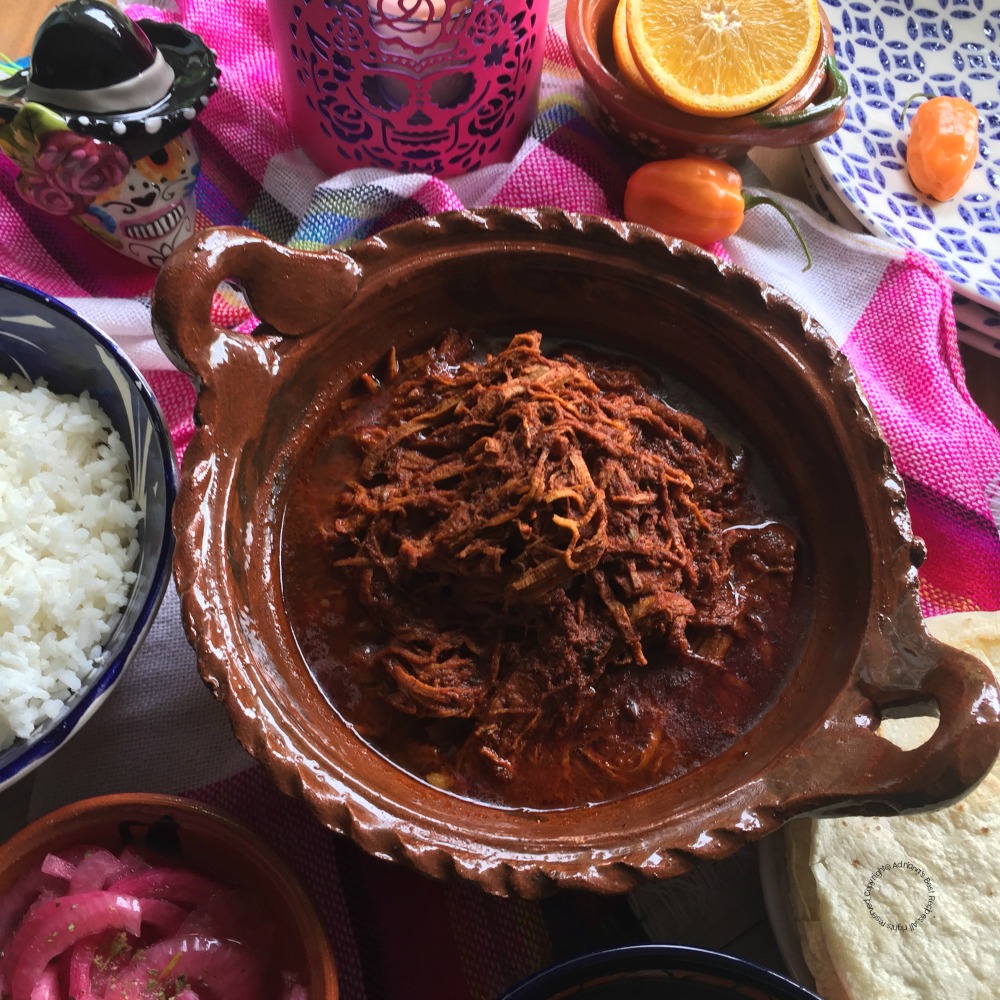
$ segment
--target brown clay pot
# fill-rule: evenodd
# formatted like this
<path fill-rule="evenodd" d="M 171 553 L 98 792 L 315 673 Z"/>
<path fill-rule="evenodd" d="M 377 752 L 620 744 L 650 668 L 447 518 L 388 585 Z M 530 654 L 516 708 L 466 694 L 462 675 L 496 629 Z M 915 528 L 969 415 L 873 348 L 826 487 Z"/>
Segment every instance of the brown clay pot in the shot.
<path fill-rule="evenodd" d="M 836 131 L 844 123 L 848 87 L 835 62 L 831 24 L 821 8 L 821 40 L 807 70 L 793 88 L 771 105 L 758 112 L 726 118 L 707 117 L 690 114 L 633 88 L 619 74 L 613 48 L 612 29 L 618 0 L 566 0 L 565 30 L 570 52 L 585 82 L 588 100 L 602 128 L 644 159 L 669 158 L 693 153 L 731 160 L 739 159 L 754 147 L 786 148 L 814 143 Z"/>
<path fill-rule="evenodd" d="M 226 706 L 236 735 L 286 793 L 303 799 L 322 821 L 380 857 L 408 862 L 428 875 L 471 879 L 493 893 L 538 896 L 559 885 L 623 892 L 644 879 L 679 874 L 701 859 L 720 859 L 804 811 L 897 813 L 951 801 L 981 779 L 1000 747 L 996 682 L 981 661 L 934 641 L 921 625 L 915 573 L 924 549 L 911 530 L 902 483 L 848 363 L 819 326 L 779 292 L 692 246 L 637 226 L 553 211 L 492 209 L 431 217 L 391 228 L 342 252 L 292 252 L 240 228 L 208 231 L 173 254 L 156 283 L 154 327 L 165 350 L 198 384 L 197 434 L 186 452 L 175 516 L 175 570 L 187 632 L 205 682 Z M 816 570 L 805 649 L 776 705 L 744 739 L 678 780 L 614 801 L 562 811 L 517 810 L 461 799 L 406 774 L 362 742 L 327 703 L 297 649 L 283 609 L 278 565 L 284 483 L 323 416 L 360 374 L 376 366 L 393 346 L 401 355 L 427 349 L 449 327 L 504 336 L 533 328 L 628 354 L 667 370 L 722 410 L 773 468 L 793 503 Z M 940 728 L 926 745 L 906 753 L 873 733 L 884 709 L 931 699 L 940 705 Z M 253 337 L 214 329 L 208 317 L 213 291 L 224 278 L 242 284 L 262 324 Z"/>
<path fill-rule="evenodd" d="M 222 811 L 185 797 L 153 793 L 114 793 L 70 803 L 35 820 L 0 846 L 0 899 L 22 873 L 37 868 L 47 854 L 82 845 L 102 847 L 116 853 L 129 844 L 164 854 L 164 864 L 181 863 L 251 895 L 274 924 L 276 955 L 301 978 L 309 997 L 336 1000 L 339 994 L 335 960 L 322 920 L 295 874 L 271 847 L 245 826 Z"/>

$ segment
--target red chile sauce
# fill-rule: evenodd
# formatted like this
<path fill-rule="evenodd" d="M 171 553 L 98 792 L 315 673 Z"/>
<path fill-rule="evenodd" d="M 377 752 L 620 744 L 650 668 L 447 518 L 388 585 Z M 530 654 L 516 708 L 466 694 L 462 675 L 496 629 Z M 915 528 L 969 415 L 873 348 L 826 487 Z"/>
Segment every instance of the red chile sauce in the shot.
<path fill-rule="evenodd" d="M 730 595 L 730 628 L 706 626 L 723 611 L 665 620 L 632 644 L 608 637 L 608 623 L 582 635 L 571 650 L 563 646 L 560 603 L 537 615 L 540 597 L 495 607 L 497 646 L 479 636 L 466 643 L 449 641 L 436 653 L 435 672 L 392 655 L 393 635 L 419 625 L 428 634 L 449 634 L 464 617 L 474 630 L 491 614 L 467 598 L 464 584 L 437 580 L 432 588 L 413 575 L 394 597 L 391 628 L 371 612 L 373 583 L 359 582 L 357 566 L 334 565 L 354 551 L 331 541 L 333 500 L 367 474 L 357 436 L 369 444 L 384 435 L 391 389 L 369 378 L 351 406 L 333 414 L 290 478 L 281 545 L 283 595 L 288 618 L 303 657 L 335 710 L 365 741 L 402 769 L 458 795 L 511 807 L 558 808 L 611 799 L 676 778 L 723 751 L 748 731 L 775 701 L 796 660 L 804 630 L 809 556 L 794 530 L 794 519 L 774 481 L 718 413 L 688 390 L 644 372 L 637 381 L 653 410 L 697 414 L 708 421 L 707 442 L 720 452 L 739 487 L 725 489 L 724 531 L 739 539 L 728 548 L 733 572 L 722 584 L 713 609 Z M 411 362 L 410 370 L 446 381 L 466 363 L 481 366 L 486 351 L 467 345 L 468 355 L 454 359 L 447 351 Z M 523 644 L 542 643 L 541 660 L 552 676 L 540 679 L 537 665 L 522 685 L 510 679 Z M 601 395 L 619 386 L 613 372 L 636 371 L 604 359 L 582 364 L 588 376 L 600 371 Z M 603 645 L 612 650 L 599 670 L 589 662 L 590 650 Z M 603 612 L 623 606 L 608 594 L 598 605 Z M 384 483 L 384 471 L 368 469 L 368 482 Z M 587 355 L 560 342 L 556 347 L 583 360 Z M 492 705 L 494 722 L 483 722 L 484 705 Z M 565 619 L 575 629 L 580 605 Z M 440 398 L 440 383 L 427 405 Z M 557 354 L 547 342 L 546 357 Z"/>

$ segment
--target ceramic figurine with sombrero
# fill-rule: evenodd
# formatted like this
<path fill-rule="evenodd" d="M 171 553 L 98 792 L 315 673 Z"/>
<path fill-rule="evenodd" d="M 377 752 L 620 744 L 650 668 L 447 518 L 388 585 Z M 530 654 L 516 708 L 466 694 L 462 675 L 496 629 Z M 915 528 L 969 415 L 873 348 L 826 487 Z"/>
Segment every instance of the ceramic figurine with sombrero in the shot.
<path fill-rule="evenodd" d="M 70 218 L 122 253 L 156 267 L 194 230 L 196 181 L 201 161 L 189 127 L 218 86 L 219 72 L 215 57 L 198 36 L 179 25 L 132 19 L 104 0 L 70 0 L 57 6 L 40 25 L 27 66 L 0 80 L 0 150 L 20 167 L 17 190 L 29 202 L 49 212 Z"/>

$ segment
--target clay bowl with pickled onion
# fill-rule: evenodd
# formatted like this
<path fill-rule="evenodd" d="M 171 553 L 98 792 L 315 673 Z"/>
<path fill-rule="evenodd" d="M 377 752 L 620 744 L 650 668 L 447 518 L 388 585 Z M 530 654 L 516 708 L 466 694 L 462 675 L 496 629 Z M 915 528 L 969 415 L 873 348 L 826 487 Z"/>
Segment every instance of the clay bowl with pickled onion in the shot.
<path fill-rule="evenodd" d="M 587 99 L 602 129 L 644 159 L 662 159 L 694 153 L 731 160 L 739 159 L 754 147 L 785 148 L 811 144 L 834 133 L 844 123 L 847 83 L 837 67 L 830 23 L 820 6 L 821 40 L 803 76 L 787 93 L 760 111 L 723 118 L 706 117 L 681 110 L 631 84 L 619 69 L 615 57 L 613 30 L 618 0 L 567 0 L 565 22 L 569 50 L 584 80 Z"/>
<path fill-rule="evenodd" d="M 198 388 L 197 432 L 185 455 L 175 519 L 175 570 L 185 627 L 205 683 L 226 708 L 236 736 L 281 789 L 370 852 L 436 877 L 469 879 L 492 893 L 536 897 L 561 886 L 616 892 L 726 856 L 804 811 L 892 813 L 930 807 L 961 795 L 987 771 L 1000 745 L 995 679 L 985 666 L 925 633 L 917 600 L 917 568 L 925 551 L 910 529 L 904 487 L 848 363 L 819 325 L 781 293 L 697 248 L 642 227 L 558 210 L 489 210 L 448 213 L 391 227 L 343 252 L 290 251 L 244 229 L 209 229 L 175 253 L 157 278 L 152 316 L 159 343 Z M 937 702 L 941 725 L 924 746 L 905 753 L 875 734 L 882 710 Z M 216 328 L 209 315 L 221 281 L 241 286 L 260 323 L 252 336 Z"/>
<path fill-rule="evenodd" d="M 0 846 L 0 994 L 15 1000 L 43 995 L 50 998 L 150 996 L 154 985 L 162 997 L 238 996 L 246 1000 L 337 1000 L 338 991 L 336 967 L 323 922 L 297 876 L 269 844 L 224 811 L 185 797 L 151 793 L 116 793 L 73 802 L 33 821 Z"/>

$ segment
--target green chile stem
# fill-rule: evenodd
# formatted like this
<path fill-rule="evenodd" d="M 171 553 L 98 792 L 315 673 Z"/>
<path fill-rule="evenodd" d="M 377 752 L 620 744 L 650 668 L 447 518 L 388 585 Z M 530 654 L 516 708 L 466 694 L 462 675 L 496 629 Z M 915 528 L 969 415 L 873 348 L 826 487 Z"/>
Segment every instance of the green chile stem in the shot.
<path fill-rule="evenodd" d="M 812 258 L 804 238 L 798 226 L 786 208 L 778 202 L 768 196 L 751 194 L 743 192 L 745 210 L 748 210 L 759 204 L 766 204 L 778 210 L 790 225 L 798 240 L 806 258 L 806 263 L 802 269 L 803 273 L 812 267 Z"/>

